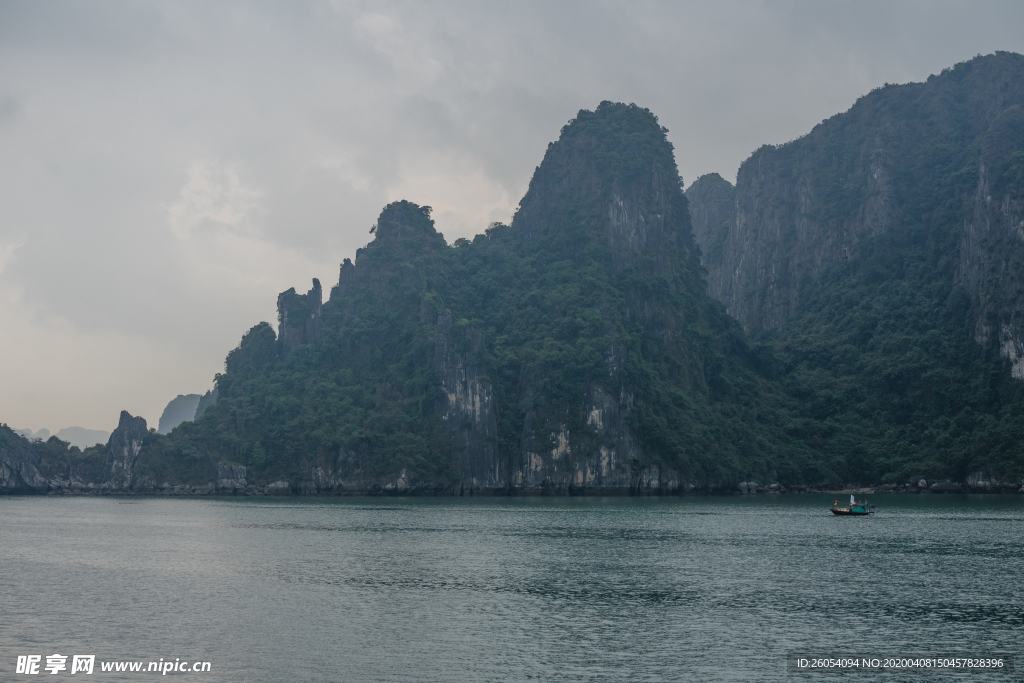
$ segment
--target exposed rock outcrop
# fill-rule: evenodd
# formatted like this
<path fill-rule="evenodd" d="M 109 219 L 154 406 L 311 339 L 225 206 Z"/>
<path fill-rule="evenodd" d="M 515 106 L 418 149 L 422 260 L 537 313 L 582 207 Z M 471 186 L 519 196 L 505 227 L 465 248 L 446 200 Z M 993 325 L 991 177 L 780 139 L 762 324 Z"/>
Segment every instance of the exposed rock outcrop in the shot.
<path fill-rule="evenodd" d="M 216 489 L 222 493 L 229 493 L 244 492 L 247 486 L 246 471 L 246 467 L 237 465 L 220 464 L 218 468 L 216 484 Z"/>
<path fill-rule="evenodd" d="M 318 335 L 322 320 L 322 289 L 319 280 L 314 278 L 312 288 L 304 295 L 298 295 L 293 287 L 280 294 L 277 302 L 279 323 L 278 340 L 281 348 L 286 351 L 292 351 L 302 345 L 313 343 Z"/>
<path fill-rule="evenodd" d="M 127 411 L 121 411 L 118 427 L 111 434 L 107 447 L 106 471 L 108 484 L 114 489 L 126 489 L 131 487 L 135 467 L 147 433 L 147 426 L 144 418 L 131 416 Z"/>
<path fill-rule="evenodd" d="M 938 176 L 954 170 L 919 158 L 920 149 L 942 149 L 936 158 L 950 164 L 949 149 L 966 148 L 986 135 L 1012 139 L 1019 124 L 1019 107 L 1024 104 L 1024 58 L 1017 54 L 999 53 L 958 65 L 923 83 L 881 87 L 857 101 L 853 108 L 817 125 L 809 134 L 785 145 L 762 147 L 740 166 L 734 192 L 717 176 L 703 176 L 688 189 L 696 239 L 703 253 L 709 290 L 749 332 L 780 331 L 798 310 L 802 287 L 810 286 L 827 267 L 859 256 L 862 243 L 897 228 L 906 230 L 905 218 L 920 211 L 919 205 L 937 199 L 922 192 L 924 187 L 943 187 L 942 192 L 955 194 L 968 188 L 957 188 Z M 1011 245 L 1020 220 L 1020 199 L 989 191 L 994 160 L 989 160 L 982 171 L 961 248 L 961 273 L 970 291 L 980 297 L 978 340 L 997 334 L 1007 357 L 1024 351 L 1017 329 L 1017 317 L 1009 314 L 1017 304 L 1019 276 L 1012 266 L 1018 251 L 999 255 L 997 245 Z M 1005 142 L 1001 154 L 1012 154 L 1017 143 Z M 990 322 L 992 312 L 1001 322 Z"/>
<path fill-rule="evenodd" d="M 597 493 L 627 492 L 638 493 L 678 493 L 693 488 L 692 484 L 682 481 L 678 472 L 650 461 L 627 426 L 626 418 L 632 406 L 632 397 L 623 391 L 617 399 L 596 385 L 589 391 L 585 408 L 586 426 L 574 433 L 563 424 L 558 431 L 539 437 L 531 427 L 533 414 L 525 415 L 520 464 L 513 474 L 512 486 L 528 491 L 547 493 L 571 493 L 589 491 Z"/>
<path fill-rule="evenodd" d="M 282 480 L 278 480 L 267 485 L 265 489 L 266 495 L 289 495 L 291 492 L 291 485 L 286 481 Z"/>
<path fill-rule="evenodd" d="M 700 177 L 685 191 L 689 204 L 694 239 L 701 248 L 701 262 L 707 273 L 708 294 L 721 302 L 727 298 L 726 292 L 731 285 L 729 270 L 724 267 L 725 257 L 725 247 L 736 220 L 736 191 L 734 186 L 715 172 Z"/>
<path fill-rule="evenodd" d="M 28 444 L 17 434 L 4 426 L 0 426 L 0 493 L 7 494 L 15 494 L 44 493 L 49 489 L 48 481 L 40 473 L 34 463 L 35 457 Z"/>
<path fill-rule="evenodd" d="M 1003 111 L 991 125 L 983 145 L 976 189 L 971 210 L 965 219 L 960 246 L 958 277 L 976 310 L 975 340 L 983 346 L 996 341 L 1002 356 L 1010 361 L 1012 376 L 1024 381 L 1024 108 L 1016 106 Z"/>
<path fill-rule="evenodd" d="M 460 477 L 458 489 L 499 488 L 507 486 L 507 476 L 499 456 L 493 388 L 487 380 L 482 378 L 475 361 L 481 341 L 481 332 L 471 329 L 463 329 L 459 335 L 453 334 L 453 321 L 451 312 L 447 311 L 438 318 L 435 336 L 434 366 L 445 397 L 441 407 L 441 418 L 446 428 L 455 469 Z M 396 488 L 404 488 L 406 483 L 403 475 L 395 483 Z"/>
<path fill-rule="evenodd" d="M 884 136 L 868 137 L 860 149 L 854 150 L 838 172 L 822 159 L 834 152 L 816 139 L 819 127 L 809 135 L 783 147 L 763 146 L 740 166 L 735 189 L 718 175 L 700 177 L 687 191 L 695 221 L 695 235 L 703 253 L 709 294 L 721 301 L 748 332 L 777 331 L 799 310 L 800 286 L 813 281 L 825 267 L 850 258 L 861 241 L 885 230 L 893 221 L 893 191 L 891 185 L 892 150 Z M 836 174 L 846 183 L 855 184 L 863 189 L 856 206 L 843 213 L 834 211 L 835 198 L 827 193 Z"/>

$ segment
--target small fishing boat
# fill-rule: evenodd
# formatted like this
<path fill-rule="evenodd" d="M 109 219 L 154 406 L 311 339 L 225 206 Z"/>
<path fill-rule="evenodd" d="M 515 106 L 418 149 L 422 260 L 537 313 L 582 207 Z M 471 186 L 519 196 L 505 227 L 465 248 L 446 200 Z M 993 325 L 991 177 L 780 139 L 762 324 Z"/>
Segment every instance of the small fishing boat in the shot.
<path fill-rule="evenodd" d="M 874 514 L 874 507 L 867 504 L 866 500 L 859 502 L 855 501 L 855 497 L 851 494 L 849 507 L 840 507 L 835 500 L 831 511 L 834 515 L 847 516 L 859 516 Z"/>

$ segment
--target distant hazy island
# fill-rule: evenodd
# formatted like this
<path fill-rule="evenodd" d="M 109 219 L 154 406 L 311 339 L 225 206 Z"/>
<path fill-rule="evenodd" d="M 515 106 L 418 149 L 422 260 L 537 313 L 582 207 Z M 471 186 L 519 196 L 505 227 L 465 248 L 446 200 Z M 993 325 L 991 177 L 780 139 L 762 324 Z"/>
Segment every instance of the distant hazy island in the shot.
<path fill-rule="evenodd" d="M 292 289 L 279 295 L 277 330 L 265 321 L 253 327 L 230 354 L 212 392 L 175 398 L 156 431 L 126 412 L 107 443 L 79 449 L 56 437 L 34 440 L 0 427 L 0 492 L 403 494 L 762 492 L 871 486 L 886 490 L 1019 491 L 1024 483 L 1024 56 L 1001 52 L 965 62 L 921 83 L 880 87 L 792 143 L 759 148 L 740 168 L 735 186 L 713 173 L 683 189 L 666 131 L 646 108 L 607 102 L 577 115 L 548 148 L 512 221 L 450 245 L 435 231 L 429 208 L 402 201 L 386 206 L 354 263 L 346 259 L 326 301 L 318 279 L 304 295 Z"/>

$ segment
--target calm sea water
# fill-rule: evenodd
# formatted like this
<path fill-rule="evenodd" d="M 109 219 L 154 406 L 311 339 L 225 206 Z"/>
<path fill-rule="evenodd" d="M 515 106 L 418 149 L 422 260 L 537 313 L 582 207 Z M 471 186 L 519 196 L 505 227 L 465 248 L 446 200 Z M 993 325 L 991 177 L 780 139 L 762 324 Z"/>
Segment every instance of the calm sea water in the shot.
<path fill-rule="evenodd" d="M 156 499 L 0 497 L 0 680 L 33 680 L 13 673 L 19 654 L 95 654 L 98 660 L 210 660 L 211 673 L 167 674 L 182 681 L 785 681 L 787 651 L 1018 653 L 1024 642 L 1024 496 L 879 496 L 868 497 L 881 511 L 872 518 L 836 518 L 827 512 L 834 496 L 637 499 Z M 938 674 L 885 680 L 1021 680 L 1022 661 L 1014 674 Z M 153 674 L 102 674 L 97 663 L 94 680 L 152 680 Z M 844 677 L 815 674 L 799 680 L 872 680 L 870 673 Z"/>

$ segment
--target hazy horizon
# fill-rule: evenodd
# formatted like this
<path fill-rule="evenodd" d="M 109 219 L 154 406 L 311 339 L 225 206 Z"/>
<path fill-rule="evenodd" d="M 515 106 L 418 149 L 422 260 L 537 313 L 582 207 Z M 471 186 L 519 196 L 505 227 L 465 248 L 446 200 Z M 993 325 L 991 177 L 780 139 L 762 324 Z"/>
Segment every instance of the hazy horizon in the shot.
<path fill-rule="evenodd" d="M 15 428 L 56 431 L 71 426 L 111 431 L 123 409 L 155 426 L 166 404 L 180 394 L 204 393 L 243 333 L 262 319 L 276 324 L 276 294 L 291 287 L 304 292 L 316 276 L 329 290 L 343 258 L 353 258 L 384 205 L 399 198 L 430 205 L 448 243 L 510 218 L 546 148 L 569 119 L 604 100 L 634 102 L 653 111 L 667 128 L 685 184 L 710 171 L 734 181 L 739 164 L 760 146 L 793 140 L 882 84 L 920 81 L 958 62 L 999 50 L 1024 52 L 1024 6 L 1017 3 L 717 3 L 712 6 L 651 3 L 526 3 L 511 5 L 322 2 L 282 4 L 117 2 L 100 5 L 17 2 L 0 4 L 0 142 L 4 192 L 0 242 L 0 386 L 0 421 Z"/>

